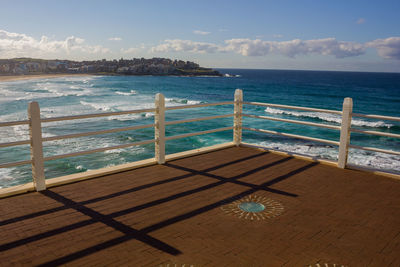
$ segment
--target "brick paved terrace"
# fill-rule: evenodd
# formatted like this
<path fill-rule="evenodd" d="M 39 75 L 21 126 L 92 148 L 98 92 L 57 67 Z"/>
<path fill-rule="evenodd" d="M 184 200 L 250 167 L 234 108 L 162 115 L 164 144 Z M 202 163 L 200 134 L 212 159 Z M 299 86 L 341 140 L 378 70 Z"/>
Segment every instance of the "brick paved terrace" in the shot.
<path fill-rule="evenodd" d="M 187 266 L 307 266 L 326 263 L 348 266 L 400 266 L 400 181 L 385 177 L 359 171 L 341 169 L 319 163 L 276 154 L 252 148 L 235 147 L 168 162 L 164 165 L 155 165 L 52 188 L 45 191 L 31 193 L 0 199 L 0 265 L 34 265 L 53 266 L 60 265 L 83 266 Z M 240 203 L 255 202 L 266 209 L 257 213 L 247 212 Z"/>

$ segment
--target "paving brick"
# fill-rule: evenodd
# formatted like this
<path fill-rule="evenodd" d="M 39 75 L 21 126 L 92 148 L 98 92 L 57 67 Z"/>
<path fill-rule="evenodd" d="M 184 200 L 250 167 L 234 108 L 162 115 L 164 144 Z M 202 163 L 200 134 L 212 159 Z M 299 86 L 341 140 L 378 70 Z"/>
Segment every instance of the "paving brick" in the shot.
<path fill-rule="evenodd" d="M 302 266 L 319 263 L 334 263 L 352 266 L 399 266 L 400 260 L 400 181 L 358 171 L 346 170 L 249 148 L 239 148 L 235 147 L 169 162 L 164 165 L 151 166 L 52 188 L 42 193 L 33 192 L 0 200 L 0 266 L 28 266 L 42 264 L 76 266 L 163 266 L 167 263 L 178 265 L 189 264 L 196 266 Z M 249 195 L 255 195 L 272 199 L 284 205 L 284 212 L 276 218 L 257 221 L 246 220 L 224 213 L 222 206 Z"/>

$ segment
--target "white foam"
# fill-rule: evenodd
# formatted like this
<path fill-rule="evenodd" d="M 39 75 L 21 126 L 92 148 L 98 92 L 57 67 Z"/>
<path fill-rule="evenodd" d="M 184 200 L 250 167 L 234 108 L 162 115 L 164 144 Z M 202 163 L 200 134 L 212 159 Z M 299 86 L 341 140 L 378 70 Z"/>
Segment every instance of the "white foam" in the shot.
<path fill-rule="evenodd" d="M 241 75 L 237 75 L 231 74 L 226 73 L 225 75 L 224 73 L 224 77 L 232 78 L 237 77 L 241 77 Z"/>
<path fill-rule="evenodd" d="M 167 103 L 166 105 L 173 104 L 190 105 L 199 104 L 202 102 L 200 101 L 195 100 L 191 100 L 176 98 L 165 98 L 165 100 Z"/>
<path fill-rule="evenodd" d="M 109 103 L 96 103 L 84 101 L 80 101 L 81 104 L 87 106 L 89 106 L 96 110 L 105 111 L 115 111 Z"/>
<path fill-rule="evenodd" d="M 320 112 L 307 112 L 289 111 L 275 108 L 267 107 L 264 111 L 271 114 L 284 115 L 288 115 L 298 117 L 302 117 L 319 119 L 324 121 L 331 122 L 339 124 L 341 124 L 341 118 L 339 115 Z M 382 127 L 390 128 L 395 125 L 386 123 L 383 121 L 367 121 L 360 119 L 354 119 L 353 117 L 351 124 L 355 126 L 360 126 L 373 127 L 375 128 Z"/>
<path fill-rule="evenodd" d="M 130 90 L 130 92 L 125 92 L 117 91 L 114 93 L 121 95 L 129 96 L 131 95 L 135 95 L 138 93 L 134 90 Z"/>
<path fill-rule="evenodd" d="M 12 173 L 15 168 L 1 168 L 0 170 L 0 188 L 7 187 L 7 184 L 9 184 L 17 179 L 17 176 L 13 176 L 13 174 Z M 3 186 L 1 186 L 2 183 Z"/>
<path fill-rule="evenodd" d="M 265 141 L 255 144 L 257 145 L 265 147 L 272 149 L 290 152 L 302 155 L 327 159 L 336 161 L 338 156 L 338 148 L 333 146 L 325 145 L 318 145 L 310 143 L 302 143 L 280 142 L 272 141 L 270 142 Z M 366 151 L 354 149 L 350 149 L 348 162 L 351 164 L 384 170 L 389 170 L 397 172 L 400 172 L 400 156 L 382 153 Z"/>
<path fill-rule="evenodd" d="M 81 165 L 79 165 L 75 167 L 75 169 L 80 170 L 84 170 L 85 168 Z"/>
<path fill-rule="evenodd" d="M 356 165 L 385 170 L 390 170 L 400 172 L 400 156 L 382 153 L 366 151 L 353 149 L 350 149 L 349 154 L 349 158 L 348 162 Z"/>
<path fill-rule="evenodd" d="M 298 154 L 310 156 L 314 157 L 318 157 L 327 159 L 336 160 L 338 153 L 337 148 L 327 145 L 319 145 L 308 143 L 293 143 L 289 142 L 285 143 L 273 141 L 269 142 L 264 141 L 256 144 L 258 145 L 266 147 L 273 149 L 291 152 Z"/>

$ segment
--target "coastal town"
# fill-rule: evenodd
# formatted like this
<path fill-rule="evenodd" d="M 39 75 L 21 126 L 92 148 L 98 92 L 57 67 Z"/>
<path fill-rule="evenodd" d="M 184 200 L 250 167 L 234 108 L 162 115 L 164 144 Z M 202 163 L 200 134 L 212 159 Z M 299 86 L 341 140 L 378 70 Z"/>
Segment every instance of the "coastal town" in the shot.
<path fill-rule="evenodd" d="M 200 67 L 199 64 L 193 62 L 180 60 L 174 60 L 166 58 L 154 58 L 150 59 L 140 58 L 112 60 L 106 60 L 106 59 L 91 61 L 52 60 L 27 58 L 15 58 L 13 59 L 0 59 L 0 75 L 17 75 L 46 74 L 69 73 L 85 73 L 96 74 L 119 75 L 154 75 L 201 76 L 222 76 L 219 72 L 213 69 Z"/>

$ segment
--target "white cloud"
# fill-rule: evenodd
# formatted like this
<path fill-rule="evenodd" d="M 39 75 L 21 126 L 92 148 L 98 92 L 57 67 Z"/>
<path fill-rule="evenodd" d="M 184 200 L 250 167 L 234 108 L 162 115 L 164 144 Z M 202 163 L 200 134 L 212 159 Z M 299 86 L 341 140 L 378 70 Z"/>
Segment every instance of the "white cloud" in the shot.
<path fill-rule="evenodd" d="M 360 55 L 364 53 L 364 48 L 362 44 L 350 42 L 338 41 L 334 38 L 325 38 L 327 39 L 304 40 L 296 39 L 289 41 L 275 42 L 277 41 L 263 41 L 258 39 L 254 40 L 248 39 L 233 39 L 224 41 L 228 45 L 224 48 L 228 51 L 232 51 L 240 54 L 244 56 L 263 56 L 270 53 L 277 54 L 281 54 L 290 57 L 294 57 L 298 55 L 316 54 L 323 55 L 332 55 L 338 58 L 341 58 Z"/>
<path fill-rule="evenodd" d="M 212 43 L 199 42 L 195 42 L 190 40 L 184 40 L 176 39 L 174 40 L 165 40 L 164 43 L 157 46 L 151 48 L 151 52 L 182 52 L 205 53 L 214 53 L 220 50 L 220 46 L 217 45 Z"/>
<path fill-rule="evenodd" d="M 107 40 L 114 41 L 120 41 L 123 39 L 119 37 L 111 37 Z"/>
<path fill-rule="evenodd" d="M 254 40 L 248 39 L 230 39 L 232 40 L 227 40 L 224 42 L 228 45 L 224 48 L 227 51 L 232 51 L 240 54 L 244 56 L 263 56 L 268 54 L 271 50 L 272 49 L 271 44 L 273 42 L 266 41 L 262 41 L 259 39 Z"/>
<path fill-rule="evenodd" d="M 367 21 L 363 18 L 360 18 L 355 22 L 358 24 L 363 24 Z"/>
<path fill-rule="evenodd" d="M 378 55 L 384 58 L 389 59 L 393 59 L 400 60 L 400 37 L 392 37 L 384 39 L 379 39 L 366 43 L 366 47 L 371 47 L 376 49 L 378 53 Z"/>
<path fill-rule="evenodd" d="M 274 34 L 273 37 L 276 38 L 283 38 L 283 35 L 281 34 Z"/>
<path fill-rule="evenodd" d="M 311 40 L 304 40 L 296 39 L 289 41 L 283 41 L 279 42 L 275 41 L 265 41 L 258 39 L 253 40 L 245 38 L 247 39 L 236 39 L 226 40 L 224 45 L 220 45 L 212 43 L 197 42 L 189 40 L 182 40 L 178 39 L 172 40 L 165 40 L 164 43 L 154 47 L 152 47 L 151 52 L 183 52 L 204 53 L 227 52 L 234 52 L 246 56 L 264 56 L 268 54 L 281 54 L 292 58 L 301 55 L 313 54 L 322 55 L 331 55 L 337 58 L 341 58 L 362 55 L 365 51 L 364 45 L 352 42 L 338 41 L 334 38 L 319 39 Z"/>
<path fill-rule="evenodd" d="M 50 40 L 47 36 L 42 36 L 40 40 L 34 38 L 25 34 L 15 33 L 8 32 L 4 30 L 0 30 L 0 57 L 6 58 L 19 57 L 38 57 L 59 54 L 68 54 L 80 52 L 91 54 L 102 54 L 110 52 L 110 50 L 99 45 L 91 46 L 86 44 L 84 39 L 72 36 L 60 41 L 54 40 Z"/>
<path fill-rule="evenodd" d="M 195 34 L 202 35 L 206 35 L 210 34 L 210 32 L 202 31 L 198 30 L 194 30 L 193 33 Z"/>

